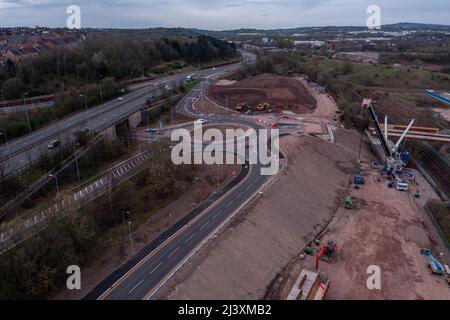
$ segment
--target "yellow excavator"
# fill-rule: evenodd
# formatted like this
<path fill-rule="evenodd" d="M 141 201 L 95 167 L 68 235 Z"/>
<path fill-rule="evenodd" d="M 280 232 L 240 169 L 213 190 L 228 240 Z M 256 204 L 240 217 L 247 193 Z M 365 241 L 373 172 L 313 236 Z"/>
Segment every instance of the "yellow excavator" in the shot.
<path fill-rule="evenodd" d="M 258 104 L 257 107 L 256 106 L 257 111 L 265 111 L 269 109 L 270 108 L 270 104 L 266 102 L 265 102 Z"/>

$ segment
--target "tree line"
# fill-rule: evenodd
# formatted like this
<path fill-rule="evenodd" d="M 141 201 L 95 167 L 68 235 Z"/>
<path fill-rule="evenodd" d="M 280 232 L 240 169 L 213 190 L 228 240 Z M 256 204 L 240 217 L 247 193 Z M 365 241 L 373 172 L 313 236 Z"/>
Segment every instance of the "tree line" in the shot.
<path fill-rule="evenodd" d="M 234 58 L 237 52 L 233 44 L 209 36 L 187 37 L 163 37 L 156 39 L 146 39 L 130 33 L 126 34 L 98 34 L 92 33 L 77 49 L 67 50 L 52 50 L 27 62 L 16 64 L 8 60 L 0 74 L 0 82 L 5 100 L 19 98 L 26 92 L 31 96 L 46 94 L 51 94 L 60 90 L 98 82 L 103 79 L 110 78 L 120 81 L 151 74 L 157 72 L 165 72 L 188 65 L 206 63 Z"/>

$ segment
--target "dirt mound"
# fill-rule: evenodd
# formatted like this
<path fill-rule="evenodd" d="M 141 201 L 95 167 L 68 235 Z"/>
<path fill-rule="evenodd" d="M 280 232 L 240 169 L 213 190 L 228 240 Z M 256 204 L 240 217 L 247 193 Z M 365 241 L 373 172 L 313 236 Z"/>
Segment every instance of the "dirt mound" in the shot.
<path fill-rule="evenodd" d="M 228 106 L 232 108 L 239 103 L 244 102 L 249 106 L 255 108 L 260 102 L 269 102 L 274 110 L 289 110 L 298 113 L 310 113 L 316 109 L 316 101 L 308 92 L 302 83 L 293 78 L 280 76 L 264 75 L 260 75 L 255 77 L 250 78 L 228 85 L 216 85 L 211 87 L 208 94 L 221 105 L 225 105 L 228 96 Z"/>

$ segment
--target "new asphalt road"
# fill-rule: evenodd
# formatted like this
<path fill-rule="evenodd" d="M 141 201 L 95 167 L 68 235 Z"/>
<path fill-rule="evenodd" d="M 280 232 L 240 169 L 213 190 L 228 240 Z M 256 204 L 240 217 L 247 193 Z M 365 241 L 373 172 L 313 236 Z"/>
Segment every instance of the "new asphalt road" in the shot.
<path fill-rule="evenodd" d="M 138 253 L 127 263 L 108 277 L 86 296 L 85 299 L 132 300 L 151 299 L 165 282 L 207 241 L 214 241 L 214 234 L 236 213 L 251 199 L 255 196 L 270 177 L 261 175 L 262 164 L 249 165 L 245 163 L 239 176 L 227 186 L 193 211 L 153 242 L 148 245 Z M 204 115 L 198 115 L 192 106 L 201 96 L 201 90 L 194 90 L 180 101 L 177 107 L 177 112 L 198 117 L 204 117 Z M 262 126 L 248 118 L 232 116 L 213 116 L 207 118 L 210 124 L 232 123 L 239 124 L 256 129 L 262 128 Z"/>

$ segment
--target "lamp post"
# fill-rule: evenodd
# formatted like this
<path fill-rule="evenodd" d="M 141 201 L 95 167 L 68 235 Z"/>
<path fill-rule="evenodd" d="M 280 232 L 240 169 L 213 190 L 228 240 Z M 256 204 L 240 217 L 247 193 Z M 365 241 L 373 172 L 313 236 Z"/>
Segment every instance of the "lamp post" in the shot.
<path fill-rule="evenodd" d="M 74 146 L 75 158 L 77 173 L 79 182 L 80 180 L 81 182 L 79 167 L 78 161 L 78 157 L 77 148 L 80 146 L 79 143 L 76 143 Z"/>
<path fill-rule="evenodd" d="M 84 98 L 85 109 L 85 113 L 87 120 L 88 125 L 88 129 L 91 130 L 89 114 L 88 113 L 87 96 L 86 94 L 80 94 L 80 97 Z"/>
<path fill-rule="evenodd" d="M 58 197 L 59 193 L 59 188 L 57 175 L 50 174 L 49 177 L 51 178 L 55 178 L 56 185 L 57 195 Z"/>
<path fill-rule="evenodd" d="M 3 90 L 0 90 L 0 92 L 2 100 L 2 105 L 4 108 L 5 104 L 5 100 L 4 97 Z"/>
<path fill-rule="evenodd" d="M 101 79 L 99 82 L 100 97 L 100 102 L 103 103 L 102 87 Z"/>
<path fill-rule="evenodd" d="M 228 95 L 226 95 L 226 109 L 225 107 L 226 114 L 227 116 L 228 106 Z"/>
<path fill-rule="evenodd" d="M 10 150 L 7 136 L 6 131 L 3 133 L 0 132 L 0 136 L 4 135 L 5 137 L 5 138 L 7 149 L 9 159 L 11 160 L 11 154 Z"/>
<path fill-rule="evenodd" d="M 204 98 L 203 85 L 203 81 L 201 84 L 201 96 L 202 100 L 201 102 L 202 104 L 201 103 L 202 109 L 202 115 L 204 112 Z"/>
<path fill-rule="evenodd" d="M 124 232 L 124 238 L 126 242 L 126 240 L 127 232 L 125 218 L 125 214 L 128 214 L 128 216 L 130 212 L 128 211 L 122 211 L 123 220 Z"/>
<path fill-rule="evenodd" d="M 133 242 L 131 230 L 131 226 L 132 222 L 130 220 L 128 223 L 129 231 L 130 243 L 131 251 L 131 255 L 135 254 L 134 253 Z"/>
<path fill-rule="evenodd" d="M 31 133 L 31 128 L 28 112 L 26 105 L 26 102 L 25 97 L 29 95 L 28 94 L 27 92 L 23 94 L 23 103 L 26 115 L 27 123 L 28 123 L 29 133 Z"/>

